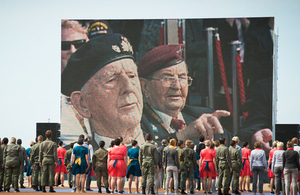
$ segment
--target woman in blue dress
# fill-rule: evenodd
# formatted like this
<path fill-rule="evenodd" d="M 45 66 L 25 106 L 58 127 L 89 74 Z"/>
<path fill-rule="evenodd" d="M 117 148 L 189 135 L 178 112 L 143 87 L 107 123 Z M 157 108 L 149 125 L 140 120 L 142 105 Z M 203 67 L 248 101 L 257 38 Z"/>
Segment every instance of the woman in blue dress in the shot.
<path fill-rule="evenodd" d="M 31 176 L 32 172 L 31 174 L 30 158 L 30 152 L 31 148 L 35 143 L 32 141 L 30 141 L 30 148 L 27 148 L 26 151 L 27 156 L 28 166 L 26 170 L 26 174 L 28 183 L 28 187 L 31 187 Z"/>
<path fill-rule="evenodd" d="M 131 193 L 131 187 L 133 176 L 135 177 L 136 191 L 137 194 L 139 194 L 138 188 L 139 182 L 139 178 L 141 175 L 141 171 L 138 159 L 139 155 L 139 152 L 138 143 L 136 140 L 132 140 L 132 148 L 128 150 L 127 154 L 128 158 L 128 161 L 127 166 L 128 166 L 127 170 L 126 177 L 130 179 L 128 181 L 129 189 L 129 193 Z"/>
<path fill-rule="evenodd" d="M 80 178 L 81 180 L 81 192 L 85 192 L 84 189 L 86 174 L 89 168 L 89 161 L 88 154 L 88 150 L 87 148 L 83 146 L 83 140 L 81 137 L 78 141 L 78 146 L 77 146 L 73 149 L 72 164 L 71 163 L 72 169 L 72 174 L 75 175 L 76 175 L 76 186 L 80 186 L 79 184 Z M 79 187 L 77 190 L 78 194 L 79 192 Z"/>

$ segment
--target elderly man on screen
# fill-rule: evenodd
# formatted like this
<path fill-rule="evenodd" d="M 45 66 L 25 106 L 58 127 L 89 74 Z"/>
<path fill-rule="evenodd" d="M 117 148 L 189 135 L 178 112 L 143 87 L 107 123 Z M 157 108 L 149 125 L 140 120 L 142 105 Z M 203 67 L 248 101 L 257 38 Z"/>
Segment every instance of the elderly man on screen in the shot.
<path fill-rule="evenodd" d="M 102 140 L 109 142 L 117 136 L 121 136 L 125 138 L 123 143 L 129 144 L 132 139 L 138 140 L 141 144 L 144 142 L 143 134 L 140 125 L 143 105 L 140 84 L 137 73 L 137 67 L 134 61 L 132 47 L 126 38 L 120 34 L 114 34 L 110 35 L 105 35 L 94 38 L 78 49 L 70 58 L 67 66 L 62 74 L 62 94 L 70 96 L 72 103 L 80 115 L 88 119 L 90 127 L 90 133 L 92 136 L 92 143 L 94 147 Z"/>
<path fill-rule="evenodd" d="M 151 133 L 154 141 L 160 143 L 160 141 L 170 136 L 179 140 L 197 139 L 201 133 L 207 139 L 214 140 L 214 138 L 218 139 L 222 133 L 229 140 L 231 135 L 224 129 L 222 127 L 218 119 L 230 115 L 229 111 L 220 110 L 214 111 L 209 108 L 197 107 L 186 105 L 186 99 L 188 92 L 188 88 L 191 84 L 192 78 L 188 76 L 187 64 L 184 62 L 183 55 L 184 45 L 162 45 L 153 49 L 144 56 L 138 63 L 138 71 L 143 92 L 146 100 L 143 111 L 142 126 L 144 133 Z"/>

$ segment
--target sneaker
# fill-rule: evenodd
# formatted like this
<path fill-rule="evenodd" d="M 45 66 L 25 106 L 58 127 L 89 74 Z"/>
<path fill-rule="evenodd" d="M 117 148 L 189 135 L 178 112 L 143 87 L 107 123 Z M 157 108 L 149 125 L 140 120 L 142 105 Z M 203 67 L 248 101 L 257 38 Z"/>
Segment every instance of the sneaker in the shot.
<path fill-rule="evenodd" d="M 168 195 L 168 192 L 165 192 L 164 195 Z"/>
<path fill-rule="evenodd" d="M 86 193 L 86 191 L 85 190 L 81 190 L 81 193 Z"/>
<path fill-rule="evenodd" d="M 76 193 L 80 193 L 80 192 L 79 188 L 76 192 Z"/>
<path fill-rule="evenodd" d="M 121 192 L 120 190 L 118 194 L 123 194 L 124 193 L 123 189 Z"/>
<path fill-rule="evenodd" d="M 253 192 L 251 190 L 247 190 L 247 192 Z M 244 191 L 246 191 L 245 189 Z"/>
<path fill-rule="evenodd" d="M 64 187 L 64 185 L 61 185 L 61 187 Z"/>
<path fill-rule="evenodd" d="M 75 194 L 76 190 L 77 189 L 72 189 L 71 193 L 72 192 L 74 192 Z"/>

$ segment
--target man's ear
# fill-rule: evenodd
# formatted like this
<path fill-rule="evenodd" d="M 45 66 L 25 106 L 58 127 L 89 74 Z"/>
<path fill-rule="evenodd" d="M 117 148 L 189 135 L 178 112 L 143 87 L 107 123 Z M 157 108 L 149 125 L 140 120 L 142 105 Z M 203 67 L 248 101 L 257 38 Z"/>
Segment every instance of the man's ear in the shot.
<path fill-rule="evenodd" d="M 80 115 L 86 118 L 90 118 L 91 116 L 91 114 L 88 108 L 88 104 L 87 103 L 84 99 L 82 95 L 83 95 L 81 91 L 74 91 L 73 93 L 72 91 L 71 97 L 70 95 L 71 101 L 73 105 Z"/>
<path fill-rule="evenodd" d="M 147 79 L 143 78 L 140 78 L 140 82 L 142 91 L 144 95 L 146 98 L 147 100 L 149 97 L 149 88 L 147 83 Z"/>

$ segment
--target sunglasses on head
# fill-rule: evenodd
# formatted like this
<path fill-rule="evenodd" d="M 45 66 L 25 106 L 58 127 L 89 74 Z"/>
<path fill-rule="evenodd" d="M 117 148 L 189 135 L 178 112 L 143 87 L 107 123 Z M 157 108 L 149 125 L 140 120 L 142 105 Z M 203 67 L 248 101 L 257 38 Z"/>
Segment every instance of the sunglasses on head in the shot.
<path fill-rule="evenodd" d="M 68 41 L 61 41 L 61 50 L 64 50 L 65 51 L 70 49 L 71 45 L 75 45 L 73 46 L 77 49 L 86 43 L 86 40 L 82 39 L 83 40 Z"/>

